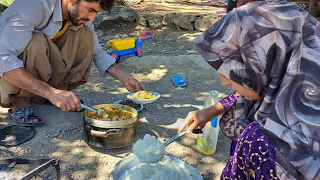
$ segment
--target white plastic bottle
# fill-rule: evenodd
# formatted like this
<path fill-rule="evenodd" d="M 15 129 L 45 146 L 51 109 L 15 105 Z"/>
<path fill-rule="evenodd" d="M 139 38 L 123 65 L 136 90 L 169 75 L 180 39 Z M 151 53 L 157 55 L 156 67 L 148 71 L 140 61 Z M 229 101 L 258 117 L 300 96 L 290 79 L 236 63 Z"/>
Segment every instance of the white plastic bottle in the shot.
<path fill-rule="evenodd" d="M 203 132 L 203 134 L 199 134 L 197 141 L 197 143 L 199 151 L 205 154 L 213 154 L 215 153 L 218 139 L 219 131 L 219 117 L 215 117 L 210 121 L 208 122 L 202 130 Z M 219 92 L 214 90 L 210 92 L 210 96 L 205 100 L 203 108 L 207 108 L 219 102 Z"/>

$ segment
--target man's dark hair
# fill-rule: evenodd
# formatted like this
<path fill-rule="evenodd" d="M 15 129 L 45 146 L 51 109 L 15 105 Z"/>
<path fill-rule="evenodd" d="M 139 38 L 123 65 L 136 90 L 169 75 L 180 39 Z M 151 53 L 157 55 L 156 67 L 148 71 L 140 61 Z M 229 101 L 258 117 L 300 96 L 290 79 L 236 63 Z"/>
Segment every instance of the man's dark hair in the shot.
<path fill-rule="evenodd" d="M 80 1 L 93 2 L 97 2 L 103 10 L 107 11 L 109 12 L 114 4 L 115 0 L 77 0 Z"/>

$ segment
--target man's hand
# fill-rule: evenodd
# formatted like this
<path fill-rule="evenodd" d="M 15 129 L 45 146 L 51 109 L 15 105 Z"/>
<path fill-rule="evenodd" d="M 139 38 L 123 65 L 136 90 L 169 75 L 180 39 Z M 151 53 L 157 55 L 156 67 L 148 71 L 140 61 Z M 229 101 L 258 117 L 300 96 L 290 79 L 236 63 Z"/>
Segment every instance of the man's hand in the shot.
<path fill-rule="evenodd" d="M 12 84 L 22 89 L 24 89 L 36 95 L 43 97 L 47 99 L 54 105 L 58 107 L 64 111 L 75 110 L 80 110 L 80 102 L 77 96 L 72 92 L 60 90 L 54 88 L 49 85 L 45 82 L 35 78 L 24 68 L 19 68 L 14 70 L 6 72 L 3 74 L 3 78 L 5 79 Z"/>
<path fill-rule="evenodd" d="M 77 97 L 75 93 L 68 91 L 54 89 L 52 95 L 49 96 L 48 99 L 52 104 L 59 108 L 63 111 L 72 111 L 79 110 L 81 109 L 80 102 L 79 98 Z"/>
<path fill-rule="evenodd" d="M 123 82 L 123 84 L 129 92 L 135 92 L 140 91 L 145 89 L 145 88 L 142 83 L 141 83 L 137 80 L 131 76 L 126 78 L 128 79 L 127 80 Z"/>
<path fill-rule="evenodd" d="M 119 80 L 126 88 L 129 92 L 135 92 L 143 90 L 145 90 L 145 88 L 142 83 L 141 83 L 137 80 L 134 78 L 129 74 L 124 71 L 116 64 L 115 65 L 109 68 L 107 72 L 115 78 Z"/>

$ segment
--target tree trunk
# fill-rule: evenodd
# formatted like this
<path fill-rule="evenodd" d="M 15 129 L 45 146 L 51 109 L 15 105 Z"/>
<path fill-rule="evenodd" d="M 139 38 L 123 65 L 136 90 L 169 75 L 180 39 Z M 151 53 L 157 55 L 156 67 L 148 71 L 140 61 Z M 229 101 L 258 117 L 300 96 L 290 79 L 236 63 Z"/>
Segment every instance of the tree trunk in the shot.
<path fill-rule="evenodd" d="M 315 17 L 319 16 L 318 15 L 318 1 L 320 0 L 310 0 L 309 10 L 311 14 Z"/>

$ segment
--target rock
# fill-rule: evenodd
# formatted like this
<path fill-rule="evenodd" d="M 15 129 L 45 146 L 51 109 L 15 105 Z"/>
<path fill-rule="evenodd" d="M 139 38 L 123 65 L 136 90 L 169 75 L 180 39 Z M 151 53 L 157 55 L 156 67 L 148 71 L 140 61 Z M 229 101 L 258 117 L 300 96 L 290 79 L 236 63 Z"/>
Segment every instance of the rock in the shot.
<path fill-rule="evenodd" d="M 133 9 L 127 7 L 121 6 L 123 7 L 119 9 L 119 14 L 121 18 L 125 21 L 131 22 L 135 22 L 137 18 L 137 12 Z"/>
<path fill-rule="evenodd" d="M 98 25 L 105 21 L 114 21 L 121 20 L 129 22 L 135 22 L 137 18 L 137 13 L 135 10 L 128 7 L 122 6 L 114 6 L 111 11 L 110 16 L 107 12 L 103 12 L 99 14 L 94 22 L 95 27 L 96 27 L 100 26 Z"/>
<path fill-rule="evenodd" d="M 105 33 L 101 30 L 96 30 L 96 33 L 99 38 L 102 38 L 104 34 Z"/>
<path fill-rule="evenodd" d="M 127 38 L 130 37 L 126 34 L 122 34 L 121 37 L 123 38 Z"/>
<path fill-rule="evenodd" d="M 201 31 L 205 31 L 219 20 L 221 18 L 217 15 L 203 15 L 205 16 L 200 16 L 199 18 L 195 20 L 194 25 L 196 30 Z"/>
<path fill-rule="evenodd" d="M 190 31 L 194 30 L 194 21 L 198 18 L 194 15 L 186 15 L 178 14 L 172 13 L 174 14 L 169 14 L 168 17 L 170 21 L 179 27 Z"/>
<path fill-rule="evenodd" d="M 117 5 L 122 5 L 123 4 L 123 0 L 114 0 L 114 4 Z"/>
<path fill-rule="evenodd" d="M 148 27 L 148 22 L 146 16 L 142 14 L 140 14 L 139 16 L 138 14 L 137 21 L 136 20 L 137 24 L 141 25 L 142 26 Z"/>
<path fill-rule="evenodd" d="M 95 28 L 96 28 L 104 21 L 108 19 L 108 16 L 106 12 L 104 11 L 100 13 L 96 16 L 96 17 L 93 23 L 94 23 Z"/>
<path fill-rule="evenodd" d="M 144 2 L 155 3 L 164 3 L 169 1 L 166 0 L 143 0 Z"/>
<path fill-rule="evenodd" d="M 197 15 L 193 14 L 177 13 L 164 14 L 164 13 L 155 14 L 152 10 L 144 11 L 133 9 L 129 7 L 117 5 L 112 8 L 110 15 L 105 12 L 100 13 L 95 20 L 94 24 L 97 29 L 112 25 L 114 28 L 114 24 L 118 24 L 121 22 L 127 23 L 128 22 L 139 25 L 135 27 L 142 27 L 159 28 L 166 27 L 174 29 L 175 28 L 179 29 L 184 29 L 190 31 L 196 30 L 200 31 L 204 31 L 209 28 L 209 27 L 220 19 L 220 16 L 215 14 Z"/>
<path fill-rule="evenodd" d="M 122 0 L 125 5 L 130 6 L 137 4 L 138 4 L 143 0 Z"/>
<path fill-rule="evenodd" d="M 157 14 L 148 14 L 150 15 L 146 16 L 147 22 L 148 20 L 149 27 L 154 28 L 159 28 L 163 27 L 163 17 L 164 19 L 163 15 Z"/>
<path fill-rule="evenodd" d="M 165 27 L 172 28 L 181 28 L 179 27 L 174 23 L 170 20 L 170 19 L 172 15 L 170 14 L 168 14 L 164 16 L 163 20 L 163 24 Z"/>

